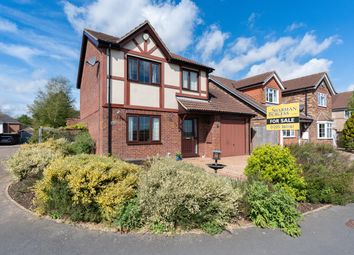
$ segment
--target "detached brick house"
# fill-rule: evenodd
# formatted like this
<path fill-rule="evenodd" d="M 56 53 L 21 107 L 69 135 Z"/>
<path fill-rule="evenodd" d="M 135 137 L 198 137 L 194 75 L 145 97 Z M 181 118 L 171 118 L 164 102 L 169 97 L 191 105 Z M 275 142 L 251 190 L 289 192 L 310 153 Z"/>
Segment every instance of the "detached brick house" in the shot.
<path fill-rule="evenodd" d="M 283 103 L 299 102 L 307 121 L 300 123 L 300 130 L 293 132 L 290 131 L 284 134 L 284 143 L 287 144 L 298 142 L 299 143 L 308 142 L 334 144 L 333 133 L 333 124 L 332 113 L 333 97 L 336 93 L 334 88 L 327 74 L 323 72 L 319 73 L 284 81 L 284 84 L 286 88 L 283 92 Z"/>
<path fill-rule="evenodd" d="M 89 131 L 96 143 L 96 149 L 99 154 L 111 153 L 125 160 L 135 160 L 158 154 L 165 155 L 181 152 L 184 157 L 203 156 L 211 156 L 212 150 L 221 148 L 223 156 L 228 156 L 250 154 L 250 128 L 251 118 L 257 114 L 253 108 L 234 98 L 232 94 L 209 82 L 208 77 L 214 69 L 173 53 L 165 45 L 151 25 L 146 21 L 122 37 L 117 37 L 86 29 L 83 33 L 81 52 L 77 83 L 77 87 L 80 91 L 80 121 L 87 123 Z"/>
<path fill-rule="evenodd" d="M 349 92 L 345 92 L 339 93 L 333 96 L 333 97 L 332 117 L 334 122 L 333 125 L 334 130 L 338 133 L 341 133 L 344 127 L 344 125 L 346 121 L 351 115 L 353 113 L 353 109 L 348 109 L 348 104 L 350 100 L 353 95 L 354 91 L 347 91 Z"/>

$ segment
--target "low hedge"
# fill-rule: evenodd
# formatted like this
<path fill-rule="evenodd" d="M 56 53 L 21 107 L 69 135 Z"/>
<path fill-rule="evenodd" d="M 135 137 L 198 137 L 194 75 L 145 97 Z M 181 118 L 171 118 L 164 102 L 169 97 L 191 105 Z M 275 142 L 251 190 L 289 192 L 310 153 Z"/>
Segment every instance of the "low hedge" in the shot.
<path fill-rule="evenodd" d="M 354 201 L 354 163 L 334 149 L 332 145 L 306 143 L 302 145 L 293 145 L 289 146 L 290 151 L 296 158 L 298 163 L 302 166 L 304 177 L 307 183 L 307 193 L 306 198 L 308 202 L 317 203 L 322 203 L 345 204 Z"/>
<path fill-rule="evenodd" d="M 150 162 L 148 170 L 142 173 L 139 183 L 139 190 L 138 197 L 142 214 L 143 221 L 155 232 L 159 232 L 172 231 L 179 227 L 183 229 L 200 228 L 209 233 L 214 234 L 221 232 L 229 221 L 239 215 L 238 206 L 240 198 L 240 192 L 237 188 L 233 188 L 231 180 L 210 174 L 199 168 L 187 163 L 179 162 L 169 158 L 164 158 L 160 159 L 155 159 Z"/>
<path fill-rule="evenodd" d="M 16 153 L 7 161 L 7 165 L 9 170 L 17 180 L 22 180 L 29 177 L 36 178 L 40 178 L 42 174 L 44 169 L 55 159 L 60 158 L 69 154 L 70 152 L 69 143 L 64 139 L 58 139 L 56 140 L 50 139 L 44 143 L 36 144 L 27 144 L 21 145 L 20 149 L 16 151 Z"/>
<path fill-rule="evenodd" d="M 136 189 L 140 167 L 116 159 L 111 157 L 105 157 L 93 155 L 86 155 L 82 154 L 58 159 L 51 163 L 45 170 L 43 174 L 43 179 L 35 185 L 35 204 L 39 213 L 44 215 L 44 213 L 58 217 L 68 216 L 72 221 L 112 222 L 118 217 L 117 213 L 126 202 L 136 196 Z"/>

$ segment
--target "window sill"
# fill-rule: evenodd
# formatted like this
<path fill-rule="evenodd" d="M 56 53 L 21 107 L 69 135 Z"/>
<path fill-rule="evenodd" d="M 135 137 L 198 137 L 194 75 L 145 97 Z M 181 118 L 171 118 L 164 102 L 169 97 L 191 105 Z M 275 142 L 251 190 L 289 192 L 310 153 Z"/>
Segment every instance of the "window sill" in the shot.
<path fill-rule="evenodd" d="M 267 102 L 266 100 L 266 104 L 275 105 L 279 105 L 279 102 Z"/>
<path fill-rule="evenodd" d="M 293 138 L 297 138 L 294 136 L 286 136 L 288 137 L 283 136 L 284 139 L 288 139 L 291 138 L 289 139 Z"/>
<path fill-rule="evenodd" d="M 327 106 L 318 105 L 318 107 L 325 108 L 327 108 Z"/>
<path fill-rule="evenodd" d="M 333 140 L 333 138 L 326 138 L 320 137 L 322 138 L 318 137 L 316 138 L 319 140 Z"/>
<path fill-rule="evenodd" d="M 194 90 L 183 88 L 182 87 L 182 91 L 192 92 L 199 93 L 199 91 L 198 90 Z"/>
<path fill-rule="evenodd" d="M 142 85 L 154 86 L 161 87 L 161 84 L 153 83 L 146 83 L 135 80 L 132 80 L 128 79 L 128 80 L 131 84 L 132 82 L 135 83 Z"/>
<path fill-rule="evenodd" d="M 160 141 L 156 141 L 158 142 L 127 142 L 127 145 L 160 145 L 163 143 Z"/>

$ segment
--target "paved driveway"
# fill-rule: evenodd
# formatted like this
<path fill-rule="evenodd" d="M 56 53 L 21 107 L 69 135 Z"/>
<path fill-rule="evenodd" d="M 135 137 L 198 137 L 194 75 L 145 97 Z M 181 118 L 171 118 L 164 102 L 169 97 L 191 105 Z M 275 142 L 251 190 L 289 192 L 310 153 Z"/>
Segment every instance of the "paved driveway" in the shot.
<path fill-rule="evenodd" d="M 292 254 L 331 255 L 335 254 L 346 255 L 354 255 L 354 230 L 344 226 L 347 220 L 354 217 L 354 204 L 343 207 L 335 207 L 307 216 L 302 224 L 303 234 L 300 238 L 291 238 L 278 231 L 253 228 L 238 230 L 232 233 L 224 233 L 215 237 L 204 235 L 186 235 L 171 237 L 148 235 L 137 235 L 131 234 L 125 235 L 85 230 L 74 226 L 56 223 L 49 220 L 40 219 L 20 209 L 5 197 L 4 190 L 10 179 L 7 173 L 0 166 L 0 255 L 21 254 L 25 255 L 58 254 L 83 254 L 87 255 L 124 254 L 132 255 L 137 254 L 203 254 L 207 255 L 238 254 L 244 255 L 249 254 Z M 15 147 L 0 147 L 0 159 L 4 159 L 15 150 Z"/>
<path fill-rule="evenodd" d="M 244 174 L 244 170 L 247 165 L 247 161 L 249 157 L 249 155 L 243 155 L 241 156 L 223 157 L 217 162 L 225 165 L 225 168 L 218 170 L 218 175 L 227 176 L 236 179 L 243 179 L 245 178 Z M 215 172 L 206 165 L 214 162 L 214 160 L 210 158 L 195 157 L 193 158 L 187 158 L 183 159 L 184 161 L 189 162 L 195 165 L 203 168 L 207 171 L 210 172 Z"/>

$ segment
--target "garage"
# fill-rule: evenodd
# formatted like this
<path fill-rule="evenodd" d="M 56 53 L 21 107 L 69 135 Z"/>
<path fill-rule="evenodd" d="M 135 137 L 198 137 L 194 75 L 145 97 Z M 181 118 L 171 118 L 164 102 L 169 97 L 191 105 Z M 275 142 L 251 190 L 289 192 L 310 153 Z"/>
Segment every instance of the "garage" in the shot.
<path fill-rule="evenodd" d="M 244 155 L 249 154 L 249 124 L 247 119 L 225 119 L 227 118 L 221 120 L 221 149 L 223 157 L 232 156 Z"/>

